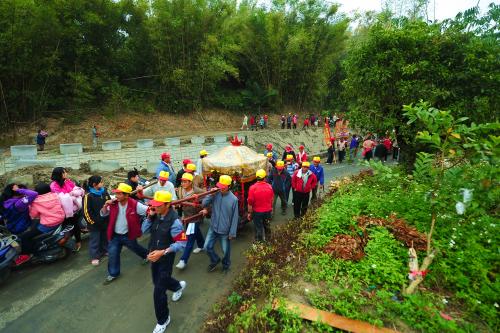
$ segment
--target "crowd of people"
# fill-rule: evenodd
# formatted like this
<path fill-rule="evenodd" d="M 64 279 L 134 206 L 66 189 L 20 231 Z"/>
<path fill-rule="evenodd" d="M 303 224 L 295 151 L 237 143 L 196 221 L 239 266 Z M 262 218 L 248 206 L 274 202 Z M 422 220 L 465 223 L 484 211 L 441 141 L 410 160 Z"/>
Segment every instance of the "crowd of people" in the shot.
<path fill-rule="evenodd" d="M 222 263 L 222 272 L 228 272 L 231 265 L 231 241 L 236 237 L 241 215 L 249 221 L 253 221 L 256 242 L 267 242 L 271 232 L 270 223 L 276 213 L 276 205 L 279 198 L 281 214 L 286 214 L 290 201 L 293 206 L 293 216 L 297 219 L 306 213 L 310 200 L 317 200 L 320 191 L 324 191 L 324 170 L 319 156 L 309 157 L 304 145 L 299 145 L 297 152 L 292 145 L 287 145 L 282 153 L 278 153 L 270 143 L 262 154 L 268 158 L 267 168 L 258 170 L 255 175 L 255 183 L 249 187 L 246 203 L 246 212 L 242 212 L 238 197 L 233 193 L 234 175 L 219 175 L 211 187 L 203 173 L 203 159 L 209 155 L 205 149 L 200 151 L 198 161 L 183 160 L 181 170 L 175 170 L 170 154 L 166 152 L 161 154 L 154 181 L 150 184 L 144 183 L 136 169 L 129 171 L 126 179 L 110 192 L 105 188 L 102 176 L 94 174 L 80 186 L 70 179 L 66 168 L 58 167 L 53 170 L 50 183 L 40 183 L 32 190 L 21 184 L 10 184 L 6 186 L 0 199 L 1 218 L 11 233 L 19 236 L 23 253 L 16 259 L 16 266 L 31 259 L 33 247 L 33 238 L 43 233 L 49 233 L 61 225 L 72 225 L 76 251 L 80 251 L 82 230 L 90 235 L 88 244 L 90 264 L 98 267 L 104 257 L 108 257 L 107 268 L 109 272 L 103 284 L 110 284 L 120 276 L 120 256 L 123 245 L 141 258 L 144 265 L 150 261 L 154 286 L 153 295 L 157 320 L 154 332 L 163 332 L 170 321 L 166 291 L 171 290 L 173 302 L 179 300 L 188 283 L 172 278 L 176 252 L 183 252 L 175 267 L 181 270 L 186 268 L 192 253 L 206 252 L 209 260 L 208 271 L 212 272 Z M 359 135 L 353 135 L 349 142 L 344 138 L 329 141 L 327 164 L 332 164 L 337 151 L 339 164 L 344 160 L 347 146 L 351 160 L 357 157 L 361 145 L 363 158 L 368 160 L 374 156 L 385 161 L 389 150 L 396 159 L 397 143 L 387 137 L 377 140 L 368 135 L 362 143 Z M 145 233 L 151 234 L 148 248 L 143 247 L 137 240 Z M 200 229 L 200 224 L 210 214 L 210 222 L 205 236 Z M 223 253 L 222 259 L 214 248 L 216 242 L 220 242 Z"/>

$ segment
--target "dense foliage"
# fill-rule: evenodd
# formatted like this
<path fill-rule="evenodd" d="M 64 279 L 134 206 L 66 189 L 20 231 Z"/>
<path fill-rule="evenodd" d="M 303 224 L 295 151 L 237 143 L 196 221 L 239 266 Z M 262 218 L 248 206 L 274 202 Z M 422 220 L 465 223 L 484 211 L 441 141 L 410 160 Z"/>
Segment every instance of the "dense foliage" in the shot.
<path fill-rule="evenodd" d="M 405 106 L 405 119 L 425 129 L 417 134 L 417 139 L 427 146 L 427 152 L 419 152 L 414 171 L 409 175 L 402 170 L 377 163 L 371 163 L 374 176 L 334 182 L 336 192 L 315 212 L 300 222 L 291 222 L 288 226 L 293 229 L 302 224 L 302 234 L 290 237 L 289 252 L 281 255 L 281 242 L 272 242 L 268 248 L 252 249 L 249 254 L 251 264 L 241 275 L 247 278 L 246 289 L 237 290 L 230 296 L 223 312 L 225 317 L 215 319 L 222 322 L 230 316 L 229 331 L 326 332 L 334 330 L 326 325 L 301 320 L 295 313 L 274 305 L 273 300 L 279 298 L 309 303 L 317 308 L 405 332 L 495 332 L 500 328 L 498 295 L 500 291 L 498 272 L 500 237 L 498 231 L 499 172 L 497 167 L 499 152 L 498 123 L 466 125 L 467 119 L 454 117 L 451 112 L 430 107 L 426 102 L 413 106 Z M 408 245 L 398 240 L 390 229 L 379 224 L 360 229 L 359 217 L 390 221 L 394 215 L 427 236 L 427 250 L 417 251 L 420 262 L 432 252 L 435 257 L 421 284 L 417 286 L 415 293 L 404 293 L 410 283 L 409 272 Z M 327 252 L 325 247 L 338 235 L 357 237 L 367 231 L 367 242 L 363 246 L 364 257 L 356 261 L 341 259 Z"/>
<path fill-rule="evenodd" d="M 328 92 L 328 83 L 338 63 L 338 58 L 343 50 L 348 20 L 337 12 L 338 6 L 332 6 L 321 0 L 302 1 L 288 0 L 271 2 L 267 8 L 261 7 L 254 1 L 218 0 L 122 0 L 118 1 L 76 0 L 5 0 L 0 2 L 0 110 L 5 121 L 1 125 L 36 120 L 42 115 L 55 115 L 54 110 L 77 110 L 105 105 L 112 111 L 125 109 L 177 111 L 213 106 L 235 109 L 289 105 L 301 107 L 321 105 Z"/>
<path fill-rule="evenodd" d="M 500 52 L 499 31 L 500 5 L 491 4 L 488 13 L 481 17 L 477 7 L 457 15 L 456 19 L 435 23 L 428 23 L 422 20 L 405 18 L 395 18 L 389 15 L 381 15 L 373 21 L 360 27 L 358 33 L 351 39 L 343 66 L 346 77 L 342 83 L 350 117 L 358 127 L 381 133 L 396 128 L 403 155 L 411 153 L 409 164 L 413 162 L 415 150 L 413 148 L 415 135 L 420 128 L 414 125 L 406 126 L 402 105 L 425 100 L 437 107 L 451 110 L 455 116 L 468 116 L 471 122 L 489 122 L 497 120 L 500 107 Z"/>

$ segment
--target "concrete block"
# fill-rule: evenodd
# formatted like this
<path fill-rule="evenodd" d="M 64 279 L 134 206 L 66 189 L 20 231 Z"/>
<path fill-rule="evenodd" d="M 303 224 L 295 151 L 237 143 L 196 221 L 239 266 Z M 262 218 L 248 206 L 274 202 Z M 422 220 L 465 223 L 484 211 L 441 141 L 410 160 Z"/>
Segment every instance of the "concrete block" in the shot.
<path fill-rule="evenodd" d="M 37 154 L 37 146 L 35 145 L 17 145 L 15 146 L 11 146 L 10 149 L 12 158 L 19 159 L 25 159 L 32 160 L 36 158 Z"/>
<path fill-rule="evenodd" d="M 159 164 L 159 162 L 151 161 L 147 162 L 146 163 L 146 169 L 147 169 L 149 173 L 155 173 L 157 168 Z"/>
<path fill-rule="evenodd" d="M 142 149 L 151 149 L 154 147 L 154 143 L 153 139 L 138 139 L 137 142 L 137 148 Z"/>
<path fill-rule="evenodd" d="M 214 138 L 214 142 L 218 144 L 222 143 L 226 143 L 227 141 L 227 136 L 225 135 L 221 135 L 219 136 L 215 136 Z"/>
<path fill-rule="evenodd" d="M 71 143 L 69 144 L 60 144 L 60 153 L 64 155 L 71 154 L 79 154 L 83 153 L 83 145 L 80 143 Z"/>
<path fill-rule="evenodd" d="M 121 146 L 121 141 L 108 141 L 102 143 L 102 150 L 106 151 L 121 150 L 122 144 Z"/>
<path fill-rule="evenodd" d="M 166 138 L 164 141 L 165 145 L 170 146 L 179 146 L 180 144 L 180 138 L 178 137 L 173 137 L 171 138 Z"/>
<path fill-rule="evenodd" d="M 191 142 L 192 144 L 196 144 L 200 145 L 205 143 L 205 137 L 203 136 L 195 136 L 191 138 Z"/>
<path fill-rule="evenodd" d="M 121 166 L 118 160 L 93 160 L 88 162 L 91 172 L 98 171 L 110 171 L 108 172 L 114 171 L 120 169 Z"/>

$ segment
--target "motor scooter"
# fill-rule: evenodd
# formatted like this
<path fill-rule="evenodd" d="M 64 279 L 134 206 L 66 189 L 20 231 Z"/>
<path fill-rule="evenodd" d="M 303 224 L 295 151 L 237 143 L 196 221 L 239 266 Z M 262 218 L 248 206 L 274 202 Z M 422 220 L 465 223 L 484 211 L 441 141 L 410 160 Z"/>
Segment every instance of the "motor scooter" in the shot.
<path fill-rule="evenodd" d="M 65 226 L 61 225 L 53 231 L 39 235 L 33 238 L 34 243 L 33 250 L 33 257 L 27 262 L 34 263 L 49 263 L 67 257 L 70 252 L 75 250 L 76 246 L 75 241 L 71 238 L 74 226 L 72 225 Z"/>
<path fill-rule="evenodd" d="M 0 234 L 0 284 L 6 281 L 10 275 L 11 271 L 16 259 L 20 252 L 20 247 L 17 241 L 17 236 L 13 235 L 4 236 L 3 234 Z"/>

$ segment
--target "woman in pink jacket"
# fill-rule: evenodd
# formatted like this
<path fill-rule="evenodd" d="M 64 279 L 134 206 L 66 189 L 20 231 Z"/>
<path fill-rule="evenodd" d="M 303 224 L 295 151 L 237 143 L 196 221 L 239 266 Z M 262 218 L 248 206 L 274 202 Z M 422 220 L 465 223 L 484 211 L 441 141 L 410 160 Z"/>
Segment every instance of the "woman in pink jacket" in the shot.
<path fill-rule="evenodd" d="M 73 231 L 76 243 L 76 252 L 81 248 L 81 231 L 79 221 L 81 217 L 80 211 L 82 206 L 82 199 L 85 193 L 83 189 L 77 186 L 68 178 L 68 174 L 66 169 L 62 167 L 57 167 L 53 169 L 51 177 L 52 181 L 50 185 L 50 188 L 52 192 L 57 194 L 64 210 L 66 219 L 65 224 L 74 226 Z"/>
<path fill-rule="evenodd" d="M 22 254 L 31 254 L 33 249 L 33 239 L 34 237 L 43 233 L 49 233 L 62 224 L 65 218 L 65 215 L 59 200 L 57 194 L 51 192 L 48 184 L 44 183 L 39 183 L 35 188 L 35 190 L 38 194 L 29 207 L 29 214 L 32 219 L 38 219 L 39 223 L 34 227 L 28 230 L 20 235 L 22 247 Z"/>

